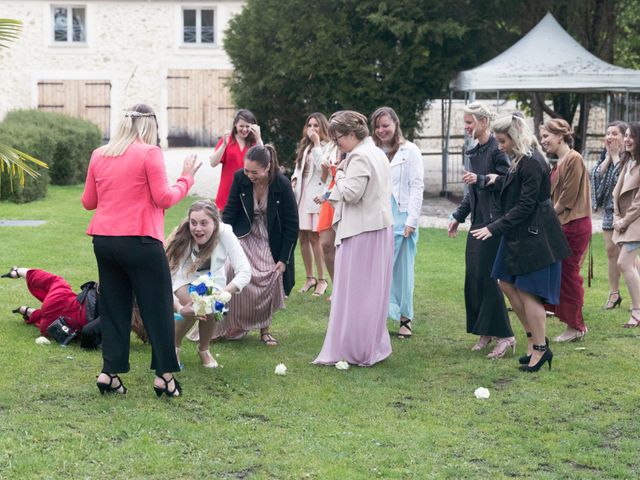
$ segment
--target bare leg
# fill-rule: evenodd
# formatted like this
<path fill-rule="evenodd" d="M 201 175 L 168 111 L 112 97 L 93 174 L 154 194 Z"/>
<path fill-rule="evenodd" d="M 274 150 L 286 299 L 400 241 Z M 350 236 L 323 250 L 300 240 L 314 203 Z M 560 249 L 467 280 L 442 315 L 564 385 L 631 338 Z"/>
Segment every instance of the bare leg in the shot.
<path fill-rule="evenodd" d="M 319 239 L 323 254 L 324 262 L 331 278 L 333 282 L 335 251 L 335 231 L 333 228 L 329 228 L 329 229 L 321 231 L 319 234 Z"/>
<path fill-rule="evenodd" d="M 324 263 L 323 250 L 320 242 L 320 238 L 318 232 L 311 232 L 310 237 L 311 246 L 312 248 L 316 265 L 317 275 L 317 284 L 313 296 L 320 296 L 324 295 L 328 287 L 328 283 L 325 277 Z"/>
<path fill-rule="evenodd" d="M 507 297 L 512 307 L 523 327 L 527 333 L 532 333 L 531 326 L 526 313 L 524 300 L 521 294 L 521 290 L 517 289 L 513 284 L 500 280 L 499 283 L 500 287 Z M 527 338 L 528 343 L 527 348 L 527 354 L 531 355 L 533 348 L 533 336 Z"/>
<path fill-rule="evenodd" d="M 306 292 L 315 285 L 317 281 L 313 275 L 313 262 L 310 236 L 312 232 L 304 230 L 299 230 L 299 242 L 301 254 L 305 268 L 306 275 L 307 279 L 304 285 L 300 290 L 301 293 Z"/>
<path fill-rule="evenodd" d="M 619 299 L 619 283 L 621 272 L 617 264 L 618 259 L 620 252 L 620 248 L 612 240 L 612 231 L 603 231 L 603 235 L 607 257 L 608 263 L 609 298 L 605 307 L 612 308 L 614 303 Z"/>
<path fill-rule="evenodd" d="M 545 309 L 543 305 L 537 297 L 518 289 L 519 295 L 523 303 L 528 326 L 530 327 L 532 335 L 531 339 L 534 345 L 546 345 L 546 318 Z M 529 365 L 532 366 L 538 363 L 545 351 L 532 350 Z"/>
<path fill-rule="evenodd" d="M 632 307 L 634 309 L 640 309 L 640 275 L 635 267 L 638 250 L 636 250 L 629 252 L 624 244 L 620 249 L 617 265 L 625 278 L 631 299 Z"/>

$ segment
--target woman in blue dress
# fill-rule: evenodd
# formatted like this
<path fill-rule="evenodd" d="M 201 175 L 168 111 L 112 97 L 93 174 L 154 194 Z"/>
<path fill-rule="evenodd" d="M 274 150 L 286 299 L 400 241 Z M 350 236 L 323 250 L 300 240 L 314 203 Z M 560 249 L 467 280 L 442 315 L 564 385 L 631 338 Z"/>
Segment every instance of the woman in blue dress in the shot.
<path fill-rule="evenodd" d="M 393 275 L 390 298 L 389 317 L 400 322 L 398 338 L 408 338 L 412 336 L 411 322 L 414 317 L 413 306 L 414 280 L 414 267 L 418 238 L 418 225 L 422 204 L 424 185 L 424 170 L 421 152 L 415 144 L 404 139 L 400 127 L 399 117 L 391 107 L 381 107 L 372 114 L 371 125 L 374 143 L 384 151 L 390 161 L 392 188 L 391 204 L 394 223 L 394 252 Z"/>
<path fill-rule="evenodd" d="M 537 371 L 548 361 L 550 370 L 553 356 L 546 337 L 546 319 L 544 303 L 558 305 L 560 292 L 561 263 L 571 252 L 550 199 L 550 185 L 549 168 L 542 155 L 537 149 L 537 142 L 522 118 L 516 115 L 509 115 L 495 120 L 493 127 L 500 149 L 511 157 L 512 164 L 506 176 L 488 175 L 488 184 L 494 183 L 499 190 L 502 216 L 484 227 L 470 232 L 476 239 L 485 240 L 500 232 L 502 237 L 494 263 L 492 277 L 498 279 L 503 290 L 526 331 L 528 339 L 528 353 L 520 358 L 521 371 Z"/>

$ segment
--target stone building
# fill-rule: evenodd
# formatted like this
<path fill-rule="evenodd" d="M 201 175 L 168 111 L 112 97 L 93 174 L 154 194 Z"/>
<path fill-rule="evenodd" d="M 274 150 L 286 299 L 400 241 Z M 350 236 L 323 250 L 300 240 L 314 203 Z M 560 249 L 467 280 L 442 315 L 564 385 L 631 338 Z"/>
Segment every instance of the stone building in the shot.
<path fill-rule="evenodd" d="M 60 1 L 23 0 L 19 1 L 0 1 L 0 17 L 17 19 L 23 21 L 23 29 L 19 39 L 0 51 L 0 119 L 11 109 L 36 108 L 82 117 L 98 124 L 107 140 L 125 110 L 136 103 L 147 103 L 157 112 L 162 145 L 177 146 L 195 144 L 206 145 L 230 127 L 234 111 L 226 85 L 232 66 L 223 48 L 224 32 L 231 17 L 240 11 L 244 2 L 240 0 L 205 1 L 129 0 L 100 0 Z"/>

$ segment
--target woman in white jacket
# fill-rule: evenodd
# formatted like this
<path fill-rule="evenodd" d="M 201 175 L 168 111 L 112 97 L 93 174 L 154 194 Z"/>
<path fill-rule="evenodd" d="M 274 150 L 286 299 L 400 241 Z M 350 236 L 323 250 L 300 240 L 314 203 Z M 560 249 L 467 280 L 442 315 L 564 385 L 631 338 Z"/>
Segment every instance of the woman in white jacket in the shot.
<path fill-rule="evenodd" d="M 371 127 L 376 145 L 384 151 L 390 161 L 392 188 L 391 204 L 394 221 L 394 253 L 393 276 L 390 299 L 389 316 L 396 321 L 400 320 L 399 338 L 411 338 L 411 322 L 413 318 L 414 267 L 418 236 L 418 225 L 422 204 L 424 185 L 424 169 L 420 150 L 415 144 L 404 139 L 400 127 L 399 117 L 391 107 L 381 107 L 372 114 Z"/>
<path fill-rule="evenodd" d="M 313 200 L 324 193 L 326 183 L 322 181 L 322 163 L 327 157 L 330 146 L 328 139 L 328 121 L 322 113 L 315 112 L 308 116 L 296 153 L 296 167 L 291 179 L 298 208 L 299 224 L 299 242 L 306 273 L 306 282 L 300 290 L 302 294 L 314 288 L 314 296 L 323 296 L 329 284 L 324 277 L 324 261 L 318 233 L 318 222 L 320 205 Z M 313 265 L 315 259 L 317 278 L 313 272 Z"/>
<path fill-rule="evenodd" d="M 193 309 L 188 286 L 200 276 L 210 274 L 214 280 L 215 286 L 219 291 L 228 292 L 226 304 L 233 294 L 238 293 L 251 281 L 251 268 L 248 260 L 230 225 L 221 222 L 219 210 L 211 200 L 201 200 L 193 203 L 189 210 L 188 215 L 174 231 L 168 241 L 166 252 L 172 277 L 173 292 L 179 303 L 176 309 L 184 319 L 176 323 L 175 334 L 176 354 L 181 367 L 180 358 L 181 341 L 197 319 L 199 323 L 199 341 L 198 352 L 203 366 L 207 368 L 216 368 L 218 364 L 209 351 L 209 344 L 215 325 L 214 315 L 196 316 Z M 228 259 L 233 269 L 234 275 L 230 282 L 226 282 L 225 265 Z"/>

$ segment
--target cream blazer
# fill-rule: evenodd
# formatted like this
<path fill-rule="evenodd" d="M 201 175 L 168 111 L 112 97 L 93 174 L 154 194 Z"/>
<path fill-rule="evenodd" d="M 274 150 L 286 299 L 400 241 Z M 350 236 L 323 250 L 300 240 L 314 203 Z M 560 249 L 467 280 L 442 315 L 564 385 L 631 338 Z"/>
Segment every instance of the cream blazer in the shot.
<path fill-rule="evenodd" d="M 323 194 L 325 190 L 325 184 L 322 180 L 322 162 L 329 158 L 331 152 L 335 155 L 335 148 L 332 143 L 324 142 L 318 147 L 306 148 L 303 155 L 300 166 L 296 166 L 291 178 L 292 182 L 295 180 L 294 193 L 297 204 L 300 205 L 303 188 L 307 192 L 305 196 L 306 200 L 303 211 L 309 214 L 315 214 L 319 213 L 320 205 L 313 201 L 314 198 Z M 302 177 L 307 162 L 309 171 L 307 177 Z"/>
<path fill-rule="evenodd" d="M 622 220 L 626 229 L 622 234 L 614 229 L 612 239 L 614 243 L 640 241 L 640 165 L 636 162 L 630 172 L 630 176 L 626 176 L 627 166 L 620 170 L 618 181 L 613 191 L 614 209 L 614 221 Z"/>
<path fill-rule="evenodd" d="M 367 232 L 383 229 L 393 224 L 393 219 L 391 211 L 391 173 L 389 161 L 383 151 L 375 145 L 371 137 L 367 137 L 350 152 L 335 177 L 335 186 L 329 198 L 335 209 L 333 220 L 333 226 L 336 232 L 335 244 L 339 246 L 343 239 Z"/>

